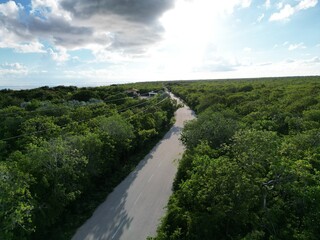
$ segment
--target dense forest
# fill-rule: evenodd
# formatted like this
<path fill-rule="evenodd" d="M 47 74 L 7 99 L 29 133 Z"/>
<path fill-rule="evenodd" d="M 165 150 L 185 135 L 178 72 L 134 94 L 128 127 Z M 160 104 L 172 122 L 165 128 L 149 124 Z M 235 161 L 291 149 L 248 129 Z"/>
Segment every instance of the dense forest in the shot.
<path fill-rule="evenodd" d="M 180 163 L 174 185 L 174 192 L 169 202 L 166 215 L 158 229 L 157 240 L 192 239 L 240 239 L 244 240 L 283 239 L 317 240 L 320 235 L 320 92 L 320 77 L 301 77 L 299 78 L 287 78 L 248 80 L 175 82 L 167 84 L 172 92 L 179 96 L 198 114 L 198 118 L 188 123 L 184 129 L 181 138 L 187 149 Z"/>
<path fill-rule="evenodd" d="M 17 239 L 70 239 L 72 233 L 66 233 L 64 227 L 74 224 L 79 224 L 70 228 L 77 228 L 81 224 L 78 220 L 82 210 L 93 202 L 88 201 L 95 191 L 103 191 L 104 198 L 109 190 L 131 170 L 134 157 L 144 154 L 149 145 L 154 144 L 161 135 L 166 132 L 172 123 L 172 118 L 177 106 L 164 91 L 162 83 L 137 84 L 90 88 L 65 87 L 61 86 L 51 88 L 45 87 L 29 90 L 14 91 L 7 89 L 0 91 L 0 239 L 6 240 Z M 143 98 L 137 96 L 137 90 L 144 96 L 151 90 L 159 93 L 152 98 Z M 96 205 L 88 207 L 92 210 Z"/>

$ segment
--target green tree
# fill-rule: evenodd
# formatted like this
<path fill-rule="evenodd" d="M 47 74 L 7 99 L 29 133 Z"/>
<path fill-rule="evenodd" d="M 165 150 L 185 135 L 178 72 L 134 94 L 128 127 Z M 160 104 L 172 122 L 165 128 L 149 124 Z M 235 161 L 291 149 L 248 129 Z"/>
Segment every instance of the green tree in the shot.
<path fill-rule="evenodd" d="M 182 142 L 190 149 L 195 147 L 202 141 L 207 141 L 209 145 L 213 148 L 218 148 L 224 143 L 228 142 L 238 128 L 238 122 L 233 117 L 231 113 L 231 117 L 228 112 L 222 113 L 212 112 L 209 110 L 200 115 L 197 120 L 193 120 L 187 123 L 184 128 L 181 137 Z"/>
<path fill-rule="evenodd" d="M 119 155 L 125 155 L 129 151 L 131 147 L 131 143 L 135 136 L 134 137 L 133 128 L 131 124 L 130 124 L 119 115 L 114 115 L 110 117 L 100 117 L 97 119 L 99 123 L 98 126 L 99 131 L 107 133 L 113 140 L 115 144 L 117 154 L 118 153 L 122 153 Z"/>
<path fill-rule="evenodd" d="M 68 141 L 61 138 L 56 138 L 48 141 L 40 139 L 34 144 L 30 144 L 27 148 L 26 158 L 20 163 L 23 167 L 23 170 L 28 172 L 33 176 L 35 180 L 30 189 L 34 197 L 34 200 L 37 201 L 37 208 L 34 210 L 35 216 L 33 220 L 36 225 L 40 233 L 43 229 L 55 223 L 67 205 L 74 200 L 81 194 L 86 177 L 86 170 L 87 160 L 85 156 L 81 155 L 81 151 L 78 149 L 74 149 Z"/>
<path fill-rule="evenodd" d="M 10 239 L 26 239 L 28 235 L 36 229 L 32 221 L 32 217 L 34 208 L 34 201 L 30 191 L 30 186 L 33 182 L 32 176 L 19 170 L 17 162 L 0 162 L 0 238 L 5 240 Z"/>

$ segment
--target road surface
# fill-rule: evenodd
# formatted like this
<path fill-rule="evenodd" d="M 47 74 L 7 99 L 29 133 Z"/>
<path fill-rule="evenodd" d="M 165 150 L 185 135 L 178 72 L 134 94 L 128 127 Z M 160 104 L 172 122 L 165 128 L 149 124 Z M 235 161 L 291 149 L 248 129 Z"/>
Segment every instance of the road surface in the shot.
<path fill-rule="evenodd" d="M 165 212 L 165 207 L 172 192 L 172 185 L 177 169 L 177 164 L 175 160 L 179 159 L 184 151 L 184 148 L 179 140 L 179 137 L 185 121 L 190 120 L 194 118 L 194 113 L 187 107 L 182 107 L 176 111 L 175 115 L 176 119 L 176 123 L 164 137 L 139 164 L 136 168 L 126 179 L 122 181 L 99 207 L 95 211 L 91 218 L 85 222 L 83 226 L 78 229 L 72 240 L 79 240 L 144 240 L 149 236 L 154 236 L 160 219 Z"/>

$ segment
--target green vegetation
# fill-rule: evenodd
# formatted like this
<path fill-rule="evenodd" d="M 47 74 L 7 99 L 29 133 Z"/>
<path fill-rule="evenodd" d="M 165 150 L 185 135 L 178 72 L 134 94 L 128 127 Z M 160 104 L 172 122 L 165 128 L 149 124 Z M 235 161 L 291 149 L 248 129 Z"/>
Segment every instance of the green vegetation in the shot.
<path fill-rule="evenodd" d="M 30 90 L 17 91 L 5 90 L 0 90 L 0 239 L 6 240 L 17 239 L 70 239 L 75 230 L 121 179 L 126 176 L 142 156 L 163 134 L 170 127 L 173 114 L 176 109 L 176 104 L 162 92 L 162 83 L 147 83 L 94 88 L 58 87 L 51 88 L 46 87 Z M 128 96 L 127 89 L 138 88 L 142 94 L 152 90 L 159 91 L 159 95 L 151 99 L 143 99 Z"/>
<path fill-rule="evenodd" d="M 156 240 L 181 239 L 240 239 L 244 240 L 273 239 L 319 239 L 320 231 L 320 104 L 320 77 L 309 77 L 307 78 L 295 78 L 186 82 L 175 82 L 168 85 L 172 92 L 184 99 L 187 104 L 197 112 L 199 118 L 190 122 L 186 125 L 181 138 L 187 149 L 180 163 L 174 186 L 174 193 L 170 199 L 166 214 L 158 231 Z"/>

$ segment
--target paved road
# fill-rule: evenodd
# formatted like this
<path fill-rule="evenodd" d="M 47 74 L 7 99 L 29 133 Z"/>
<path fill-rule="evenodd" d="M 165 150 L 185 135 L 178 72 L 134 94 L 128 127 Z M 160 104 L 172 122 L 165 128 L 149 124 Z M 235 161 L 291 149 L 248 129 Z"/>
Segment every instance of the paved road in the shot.
<path fill-rule="evenodd" d="M 176 123 L 164 137 L 139 164 L 133 172 L 121 183 L 120 183 L 101 205 L 96 209 L 92 217 L 81 227 L 77 231 L 72 240 L 100 240 L 104 239 L 109 240 L 145 240 L 147 236 L 154 236 L 160 219 L 163 215 L 165 211 L 165 207 L 172 192 L 171 189 L 177 168 L 175 160 L 179 159 L 184 151 L 184 148 L 179 140 L 180 133 L 185 121 L 193 119 L 195 114 L 186 106 L 177 110 L 176 115 Z"/>

